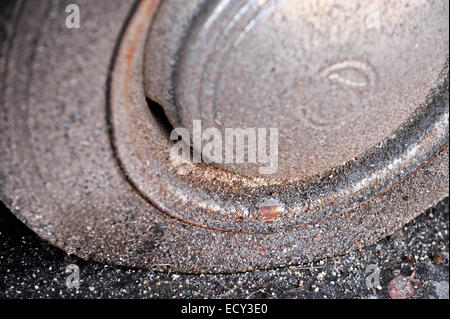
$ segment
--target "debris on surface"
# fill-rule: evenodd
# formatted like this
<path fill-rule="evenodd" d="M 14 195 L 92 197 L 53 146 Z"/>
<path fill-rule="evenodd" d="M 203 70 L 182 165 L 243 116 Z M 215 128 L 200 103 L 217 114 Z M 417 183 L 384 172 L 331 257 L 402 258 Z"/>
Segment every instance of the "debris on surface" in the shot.
<path fill-rule="evenodd" d="M 418 289 L 422 286 L 420 280 L 414 278 L 415 272 L 414 270 L 410 277 L 404 277 L 403 275 L 399 275 L 395 276 L 389 284 L 388 289 L 389 296 L 393 299 L 407 299 L 416 295 L 417 295 L 416 289 Z"/>

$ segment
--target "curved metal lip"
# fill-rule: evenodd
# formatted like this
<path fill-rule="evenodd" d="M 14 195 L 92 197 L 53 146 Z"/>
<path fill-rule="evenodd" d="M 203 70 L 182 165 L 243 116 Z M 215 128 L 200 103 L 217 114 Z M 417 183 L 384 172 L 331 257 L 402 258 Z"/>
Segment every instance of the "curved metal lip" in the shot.
<path fill-rule="evenodd" d="M 448 91 L 448 62 L 443 68 L 440 86 L 432 92 L 424 105 L 389 138 L 381 142 L 369 152 L 346 164 L 326 172 L 320 176 L 304 179 L 278 180 L 246 177 L 238 174 L 201 164 L 188 164 L 189 175 L 177 174 L 177 169 L 166 159 L 171 143 L 152 115 L 149 111 L 145 99 L 143 74 L 137 70 L 142 68 L 145 42 L 147 30 L 143 29 L 146 11 L 143 16 L 138 10 L 136 16 L 141 22 L 128 25 L 120 42 L 118 53 L 111 67 L 109 105 L 111 141 L 119 164 L 129 183 L 150 203 L 170 216 L 188 224 L 217 231 L 247 234 L 271 234 L 275 232 L 286 232 L 310 225 L 314 225 L 356 209 L 381 196 L 413 175 L 437 154 L 448 147 L 448 98 L 441 99 Z M 285 205 L 286 210 L 275 223 L 267 223 L 259 218 L 261 204 L 266 198 L 273 198 Z M 243 219 L 250 221 L 244 230 L 242 224 Z"/>

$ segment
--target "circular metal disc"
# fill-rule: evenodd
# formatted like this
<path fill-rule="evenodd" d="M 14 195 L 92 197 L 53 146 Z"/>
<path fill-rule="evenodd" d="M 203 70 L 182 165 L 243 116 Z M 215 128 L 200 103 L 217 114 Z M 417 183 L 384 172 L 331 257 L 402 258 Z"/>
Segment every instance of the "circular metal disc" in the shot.
<path fill-rule="evenodd" d="M 339 60 L 335 49 L 329 53 L 333 61 L 319 58 L 314 62 L 312 83 L 325 81 L 309 92 L 320 100 L 306 106 L 306 114 L 325 102 L 319 92 L 335 88 L 327 81 L 339 79 L 350 85 L 376 83 L 370 94 L 379 104 L 357 104 L 349 106 L 367 127 L 378 118 L 366 113 L 390 114 L 383 130 L 373 142 L 360 146 L 351 138 L 355 153 L 344 155 L 345 164 L 314 164 L 317 170 L 276 177 L 243 176 L 233 168 L 191 163 L 176 165 L 168 158 L 173 143 L 153 103 L 147 103 L 146 94 L 161 104 L 174 125 L 176 117 L 189 121 L 179 111 L 193 105 L 172 103 L 178 94 L 189 94 L 190 89 L 181 89 L 184 70 L 189 71 L 189 61 L 203 50 L 184 49 L 186 45 L 204 45 L 196 28 L 217 35 L 217 25 L 202 21 L 221 1 L 203 7 L 203 1 L 192 2 L 144 0 L 131 4 L 124 1 L 101 1 L 83 3 L 87 13 L 96 19 L 76 32 L 50 27 L 64 22 L 50 2 L 28 2 L 21 7 L 5 67 L 5 81 L 1 83 L 2 104 L 0 170 L 0 197 L 8 207 L 41 236 L 70 253 L 100 261 L 149 268 L 162 264 L 182 272 L 231 272 L 290 265 L 347 252 L 373 243 L 379 238 L 391 234 L 409 220 L 448 194 L 448 49 L 443 49 L 441 34 L 448 34 L 448 25 L 441 24 L 442 17 L 433 6 L 426 12 L 435 14 L 434 23 L 423 16 L 428 32 L 416 31 L 421 44 L 435 42 L 434 47 L 424 47 L 414 63 L 424 67 L 415 71 L 402 62 L 412 59 L 410 51 L 392 69 L 411 73 L 402 84 L 400 76 L 389 73 L 403 95 L 396 95 L 395 87 L 390 88 L 380 81 L 384 74 L 372 52 L 349 58 L 350 47 Z M 298 11 L 284 12 L 282 2 L 273 2 L 248 34 L 266 26 L 270 30 L 283 30 L 277 12 L 295 15 Z M 234 77 L 240 65 L 261 66 L 236 58 L 233 54 L 244 56 L 247 49 L 244 45 L 227 57 L 226 76 Z M 230 90 L 254 87 L 239 77 L 236 87 L 226 79 L 216 82 Z M 388 111 L 377 91 L 394 96 L 389 102 L 395 109 Z M 250 104 L 266 100 L 245 91 L 243 100 Z M 226 122 L 238 117 L 239 107 L 221 115 Z M 332 136 L 331 130 L 313 129 L 313 136 Z M 347 90 L 337 89 L 331 101 L 341 101 Z M 218 95 L 221 104 L 238 98 L 235 91 L 232 96 Z M 289 119 L 289 112 L 280 112 L 274 120 Z M 304 67 L 302 60 L 287 59 L 295 67 Z M 253 126 L 264 124 L 257 117 L 249 117 Z M 267 59 L 269 48 L 262 46 L 263 59 Z M 279 71 L 274 71 L 279 81 L 287 81 Z M 181 22 L 170 28 L 166 27 L 169 20 Z M 288 46 L 280 58 L 294 51 Z M 268 92 L 273 95 L 279 88 L 270 86 Z M 401 46 L 411 45 L 405 35 Z M 404 15 L 387 15 L 403 21 Z M 222 14 L 233 13 L 225 5 Z M 250 21 L 244 17 L 236 26 Z M 291 77 L 295 72 L 283 66 Z M 355 134 L 367 134 L 358 127 Z M 335 155 L 341 144 L 329 152 Z M 383 108 L 383 112 L 373 111 L 376 106 Z M 317 148 L 313 154 L 325 154 Z"/>

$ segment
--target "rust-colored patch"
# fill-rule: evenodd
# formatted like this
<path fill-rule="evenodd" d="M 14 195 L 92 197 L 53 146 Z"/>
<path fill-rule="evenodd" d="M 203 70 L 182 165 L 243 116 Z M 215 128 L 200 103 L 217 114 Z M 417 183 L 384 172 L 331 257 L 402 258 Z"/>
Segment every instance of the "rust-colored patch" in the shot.
<path fill-rule="evenodd" d="M 435 253 L 434 256 L 433 260 L 435 264 L 440 265 L 444 264 L 444 261 L 442 257 L 439 253 Z"/>
<path fill-rule="evenodd" d="M 261 212 L 260 216 L 263 222 L 272 222 L 276 220 L 281 213 L 282 212 L 279 206 L 261 206 Z"/>

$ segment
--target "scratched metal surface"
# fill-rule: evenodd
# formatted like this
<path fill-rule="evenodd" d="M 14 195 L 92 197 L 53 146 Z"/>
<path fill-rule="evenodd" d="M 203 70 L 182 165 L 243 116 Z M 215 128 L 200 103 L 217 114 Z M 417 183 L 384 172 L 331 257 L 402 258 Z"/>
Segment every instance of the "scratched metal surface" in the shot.
<path fill-rule="evenodd" d="M 328 170 L 318 164 L 323 173 L 304 177 L 301 173 L 288 179 L 242 176 L 235 172 L 202 164 L 175 168 L 167 159 L 169 144 L 167 127 L 159 122 L 152 103 L 146 103 L 146 83 L 149 64 L 160 70 L 162 83 L 167 80 L 163 61 L 153 64 L 144 58 L 148 30 L 156 13 L 165 7 L 150 1 L 80 1 L 85 22 L 79 31 L 65 29 L 65 1 L 17 2 L 10 17 L 5 22 L 6 36 L 2 36 L 1 84 L 0 197 L 7 207 L 40 236 L 69 253 L 87 259 L 133 267 L 151 268 L 158 264 L 177 272 L 200 273 L 221 273 L 289 266 L 348 252 L 372 244 L 381 238 L 395 233 L 407 222 L 448 195 L 448 74 L 446 60 L 432 59 L 428 75 L 435 78 L 418 87 L 411 78 L 411 96 L 417 103 L 409 109 L 410 121 L 400 121 L 401 117 L 387 121 L 384 134 L 398 125 L 397 131 L 368 152 L 356 147 L 361 154 L 358 159 L 346 154 L 347 165 Z M 273 196 L 286 207 L 282 214 L 268 223 L 261 216 L 261 203 Z M 439 53 L 442 58 L 442 40 L 439 45 L 418 55 L 418 64 Z M 429 29 L 432 35 L 448 34 L 448 25 L 441 30 Z M 165 110 L 170 115 L 170 106 L 159 100 Z M 170 38 L 184 27 L 173 28 Z M 176 44 L 169 44 L 168 51 L 174 52 Z M 382 117 L 385 112 L 373 112 Z"/>

